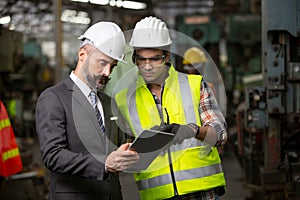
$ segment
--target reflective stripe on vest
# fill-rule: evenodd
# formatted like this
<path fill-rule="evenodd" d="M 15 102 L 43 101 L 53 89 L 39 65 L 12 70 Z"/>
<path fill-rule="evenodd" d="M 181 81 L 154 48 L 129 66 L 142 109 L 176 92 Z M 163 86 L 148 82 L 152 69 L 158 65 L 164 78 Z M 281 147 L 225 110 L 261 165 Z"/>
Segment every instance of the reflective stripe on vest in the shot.
<path fill-rule="evenodd" d="M 13 148 L 15 149 L 11 149 L 7 151 L 2 153 L 2 161 L 5 161 L 14 157 L 19 156 L 19 149 L 17 148 Z"/>
<path fill-rule="evenodd" d="M 0 131 L 3 129 L 8 127 L 11 126 L 10 120 L 8 119 L 2 119 L 4 120 L 0 120 Z"/>
<path fill-rule="evenodd" d="M 2 152 L 2 160 L 3 162 L 7 160 L 15 157 L 20 155 L 18 147 L 12 149 L 10 149 L 6 151 Z M 0 132 L 6 128 L 11 128 L 11 124 L 9 118 L 5 119 L 0 120 Z M 4 134 L 3 132 L 2 134 Z"/>
<path fill-rule="evenodd" d="M 0 153 L 0 176 L 6 177 L 17 173 L 21 171 L 22 171 L 23 168 L 19 151 L 14 134 L 8 115 L 5 107 L 1 100 L 0 101 Z"/>
<path fill-rule="evenodd" d="M 175 177 L 180 177 L 175 179 L 177 180 L 175 181 L 180 181 L 198 178 L 201 178 L 209 176 L 220 173 L 222 173 L 222 169 L 219 164 L 214 164 L 216 165 L 207 166 L 199 168 L 186 170 L 178 171 L 174 173 Z M 163 174 L 163 175 L 151 178 L 146 181 L 142 180 L 136 182 L 137 185 L 140 190 L 144 190 L 148 188 L 155 187 L 162 185 L 172 184 L 172 182 L 171 177 L 167 174 Z"/>
<path fill-rule="evenodd" d="M 225 185 L 225 181 L 217 149 L 204 146 L 202 142 L 194 138 L 185 140 L 182 144 L 173 145 L 170 147 L 172 160 L 173 169 L 175 174 L 176 183 L 179 194 L 184 194 L 196 191 L 210 189 L 219 186 Z M 200 100 L 200 88 L 202 77 L 198 75 L 188 75 L 176 72 L 174 68 L 170 66 L 169 75 L 165 82 L 162 98 L 163 121 L 166 122 L 166 113 L 163 108 L 166 108 L 169 115 L 170 123 L 186 124 L 191 122 L 196 123 L 200 126 L 199 102 Z M 129 87 L 128 91 L 122 91 L 116 95 L 116 101 L 122 114 L 137 136 L 143 129 L 148 129 L 162 122 L 152 95 L 141 76 L 138 76 L 134 84 Z M 141 199 L 159 199 L 168 198 L 174 196 L 174 192 L 171 178 L 167 153 L 164 150 L 151 164 L 146 170 L 135 174 L 134 176 L 141 194 Z"/>
<path fill-rule="evenodd" d="M 186 122 L 192 122 L 196 123 L 196 113 L 194 109 L 194 105 L 192 95 L 188 82 L 188 76 L 187 76 L 184 74 L 178 74 L 178 78 L 179 82 L 180 90 L 184 95 L 182 95 L 182 101 L 180 102 L 184 102 L 185 107 L 184 112 L 185 112 Z M 200 93 L 200 89 L 198 92 Z M 200 82 L 199 85 L 200 87 Z"/>

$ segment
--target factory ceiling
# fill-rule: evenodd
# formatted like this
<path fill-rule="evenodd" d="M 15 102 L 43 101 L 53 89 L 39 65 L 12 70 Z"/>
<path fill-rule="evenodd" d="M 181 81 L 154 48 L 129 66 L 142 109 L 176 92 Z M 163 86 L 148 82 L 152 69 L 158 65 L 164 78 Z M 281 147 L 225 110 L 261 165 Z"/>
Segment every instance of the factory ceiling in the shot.
<path fill-rule="evenodd" d="M 71 33 L 78 36 L 89 24 L 99 20 L 109 20 L 117 22 L 119 24 L 125 24 L 130 20 L 134 21 L 132 24 L 139 18 L 148 15 L 155 15 L 164 19 L 168 22 L 176 16 L 180 14 L 182 15 L 203 14 L 219 13 L 224 14 L 228 13 L 239 12 L 240 0 L 135 0 L 139 3 L 144 3 L 147 7 L 139 10 L 135 9 L 124 8 L 127 1 L 119 0 L 106 0 L 109 4 L 105 5 L 98 5 L 88 0 L 84 3 L 77 0 L 61 0 L 61 7 L 62 14 L 61 19 L 63 22 L 63 29 L 65 33 Z M 54 2 L 60 2 L 57 0 L 7 0 L 5 1 L 0 1 L 0 26 L 1 26 L 24 33 L 28 37 L 35 37 L 40 38 L 51 37 L 54 27 L 54 18 L 55 20 L 54 12 L 57 8 Z M 132 28 L 130 23 L 125 29 Z M 105 0 L 97 0 L 99 4 Z M 5 22 L 5 20 L 9 20 L 9 22 Z"/>

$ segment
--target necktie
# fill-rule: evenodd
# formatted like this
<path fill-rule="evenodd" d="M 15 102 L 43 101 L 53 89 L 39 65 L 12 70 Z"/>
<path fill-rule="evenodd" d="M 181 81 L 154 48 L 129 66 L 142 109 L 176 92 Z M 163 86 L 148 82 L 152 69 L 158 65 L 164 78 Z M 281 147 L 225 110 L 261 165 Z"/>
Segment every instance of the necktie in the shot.
<path fill-rule="evenodd" d="M 105 128 L 102 117 L 99 110 L 97 106 L 97 102 L 96 93 L 93 91 L 92 91 L 89 96 L 91 100 L 93 108 L 96 114 L 97 119 L 99 123 L 101 129 L 103 133 L 104 135 L 105 133 Z"/>

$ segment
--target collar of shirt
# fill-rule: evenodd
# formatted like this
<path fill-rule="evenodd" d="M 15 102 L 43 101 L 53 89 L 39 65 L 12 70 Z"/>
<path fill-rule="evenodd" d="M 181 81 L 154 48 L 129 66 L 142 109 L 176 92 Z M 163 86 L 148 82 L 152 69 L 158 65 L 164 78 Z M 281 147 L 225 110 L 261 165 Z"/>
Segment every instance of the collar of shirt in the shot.
<path fill-rule="evenodd" d="M 86 97 L 91 104 L 92 104 L 92 103 L 89 97 L 91 91 L 92 91 L 90 87 L 85 83 L 72 71 L 70 74 L 70 77 L 73 81 L 79 88 Z M 104 120 L 104 113 L 102 104 L 99 99 L 97 94 L 97 105 L 101 115 Z"/>
<path fill-rule="evenodd" d="M 82 81 L 79 77 L 78 79 L 78 77 L 73 71 L 70 73 L 70 77 L 73 81 L 79 88 L 88 99 L 89 97 L 89 93 L 90 95 L 91 90 L 87 84 Z"/>

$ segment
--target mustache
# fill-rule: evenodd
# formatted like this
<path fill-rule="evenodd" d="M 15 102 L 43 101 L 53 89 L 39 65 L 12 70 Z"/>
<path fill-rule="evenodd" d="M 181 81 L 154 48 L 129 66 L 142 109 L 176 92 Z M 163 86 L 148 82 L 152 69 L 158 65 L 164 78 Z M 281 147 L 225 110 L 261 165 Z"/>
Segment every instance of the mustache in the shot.
<path fill-rule="evenodd" d="M 111 78 L 107 76 L 99 76 L 99 82 L 100 84 L 104 84 L 104 85 L 108 83 Z"/>

